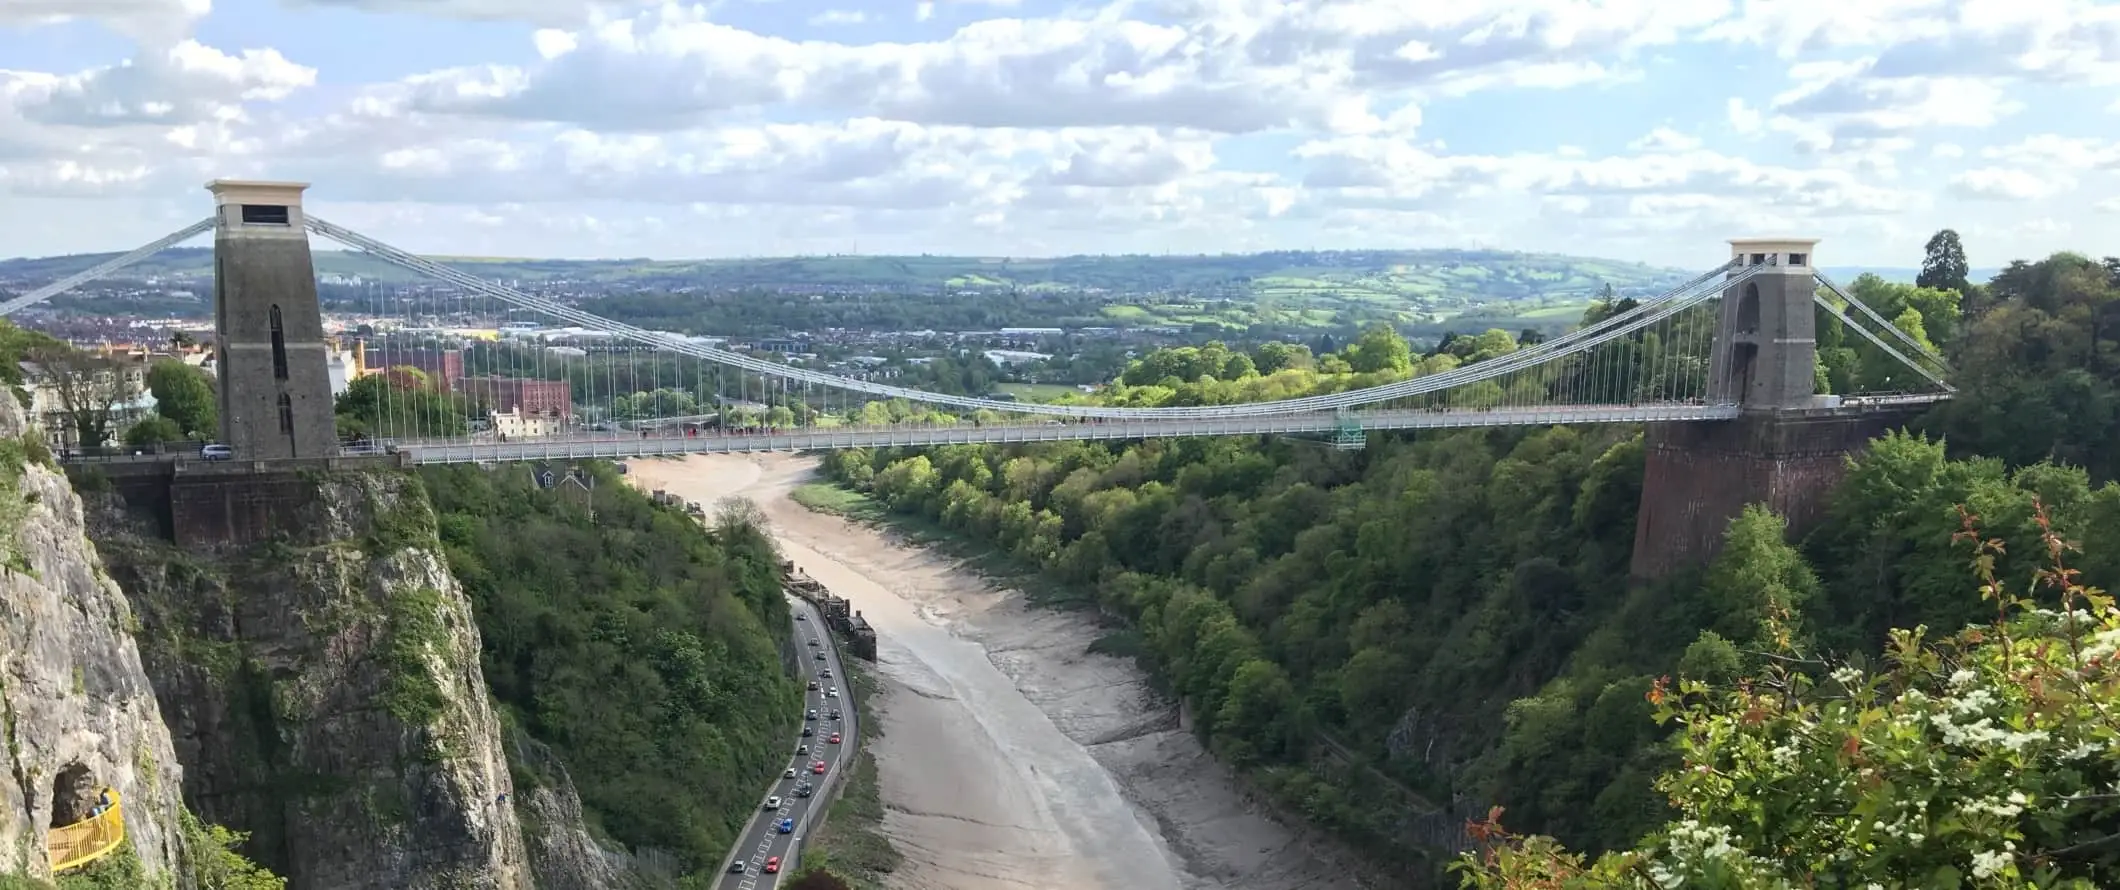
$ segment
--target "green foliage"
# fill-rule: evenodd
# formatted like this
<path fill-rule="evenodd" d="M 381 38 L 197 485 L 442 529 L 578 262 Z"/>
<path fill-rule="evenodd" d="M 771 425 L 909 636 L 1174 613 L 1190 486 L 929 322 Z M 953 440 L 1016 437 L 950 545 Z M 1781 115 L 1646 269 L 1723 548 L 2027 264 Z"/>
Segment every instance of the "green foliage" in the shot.
<path fill-rule="evenodd" d="M 800 690 L 782 668 L 779 629 L 790 621 L 779 587 L 777 555 L 745 510 L 720 510 L 713 532 L 677 511 L 652 505 L 606 465 L 592 465 L 593 505 L 576 490 L 542 490 L 532 482 L 536 467 L 516 465 L 488 471 L 472 467 L 432 467 L 421 474 L 440 516 L 440 535 L 451 569 L 472 599 L 483 642 L 481 661 L 490 690 L 510 720 L 566 763 L 595 830 L 626 845 L 673 851 L 691 867 L 712 869 L 755 806 L 757 789 L 778 770 Z"/>
<path fill-rule="evenodd" d="M 18 386 L 24 382 L 20 363 L 39 351 L 63 347 L 63 343 L 39 331 L 24 329 L 4 320 L 0 320 L 0 383 Z"/>
<path fill-rule="evenodd" d="M 2109 710 L 2119 692 L 2120 611 L 2101 590 L 2084 586 L 2061 558 L 2071 548 L 2046 527 L 2027 542 L 2046 564 L 2027 586 L 2004 584 L 1996 573 L 2004 550 L 2000 539 L 1984 539 L 1967 512 L 1952 544 L 1973 554 L 1983 605 L 1996 611 L 1994 620 L 1934 639 L 1925 625 L 1893 632 L 1879 667 L 1823 657 L 1779 634 L 1773 658 L 1747 683 L 1659 682 L 1648 695 L 1660 722 L 1676 722 L 1679 763 L 1657 782 L 1678 816 L 1632 849 L 1586 860 L 1546 838 L 1510 836 L 1492 813 L 1477 831 L 1491 846 L 1459 863 L 1465 887 L 1498 890 L 1697 887 L 1707 890 L 1791 890 L 1815 887 L 1937 888 L 2010 887 L 2088 890 L 2120 882 L 2120 810 L 2111 791 L 2120 774 L 2120 727 Z"/>
<path fill-rule="evenodd" d="M 2114 324 L 2114 302 L 2120 299 L 2120 261 L 2100 262 L 2064 252 L 2035 263 L 2013 262 L 1980 292 L 1977 312 L 1966 320 L 1965 331 L 1947 350 L 1961 392 L 1937 412 L 1930 429 L 1946 435 L 1957 453 L 1998 457 L 2013 467 L 2050 459 L 2084 467 L 2098 480 L 2120 479 L 2120 438 L 2111 433 L 2120 423 L 2120 325 Z"/>
<path fill-rule="evenodd" d="M 142 418 L 127 429 L 123 437 L 124 444 L 130 447 L 146 447 L 168 442 L 178 442 L 187 439 L 187 434 L 177 422 L 158 414 Z"/>
<path fill-rule="evenodd" d="M 1869 345 L 1856 334 L 1849 333 L 1839 319 L 1822 309 L 1818 310 L 1818 372 L 1824 392 L 1841 393 L 1911 391 L 1926 385 L 1926 379 L 1888 354 Z M 1849 294 L 1869 307 L 1910 337 L 1936 351 L 1956 341 L 1962 326 L 1960 300 L 1958 292 L 1890 282 L 1872 274 L 1863 274 L 1847 285 Z"/>
<path fill-rule="evenodd" d="M 175 441 L 188 437 L 203 440 L 215 438 L 219 431 L 218 399 L 213 382 L 202 370 L 178 360 L 164 360 L 154 364 L 145 375 L 147 388 L 156 401 L 155 414 L 173 423 L 179 435 L 151 441 Z"/>
<path fill-rule="evenodd" d="M 18 538 L 22 523 L 31 509 L 31 493 L 23 488 L 24 475 L 32 463 L 49 463 L 52 454 L 32 430 L 19 438 L 0 437 L 0 562 L 8 571 L 31 572 L 26 555 L 19 547 Z"/>
<path fill-rule="evenodd" d="M 386 625 L 384 651 L 385 681 L 380 703 L 393 715 L 408 726 L 426 726 L 439 718 L 448 704 L 432 665 L 434 659 L 446 656 L 446 629 L 441 616 L 442 603 L 439 591 L 429 588 L 389 592 L 385 605 Z"/>
<path fill-rule="evenodd" d="M 287 881 L 242 856 L 236 849 L 248 840 L 249 834 L 201 822 L 186 808 L 179 813 L 190 874 L 199 890 L 284 890 Z"/>
<path fill-rule="evenodd" d="M 1412 353 L 1407 343 L 1391 326 L 1383 324 L 1371 324 L 1348 350 L 1347 362 L 1356 373 L 1392 373 L 1403 374 L 1412 371 Z"/>
<path fill-rule="evenodd" d="M 1915 283 L 1918 287 L 1949 291 L 1961 295 L 1971 293 L 1969 278 L 1970 270 L 1959 234 L 1952 229 L 1943 229 L 1934 234 L 1925 245 L 1923 262 Z"/>
<path fill-rule="evenodd" d="M 1435 798 L 1456 791 L 1513 802 L 1545 791 L 1510 774 L 1507 766 L 1541 748 L 1527 740 L 1546 731 L 1527 723 L 1513 730 L 1507 702 L 1538 693 L 1603 626 L 1621 641 L 1581 657 L 1570 692 L 1553 700 L 1573 736 L 1554 743 L 1570 757 L 1549 758 L 1552 819 L 1624 840 L 1655 822 L 1612 803 L 1618 817 L 1591 807 L 1603 789 L 1627 776 L 1648 733 L 1600 729 L 1628 717 L 1624 709 L 1580 722 L 1607 688 L 1668 670 L 1714 614 L 1711 603 L 1687 607 L 1706 615 L 1664 639 L 1635 632 L 1641 621 L 1624 590 L 1643 455 L 1638 439 L 1624 433 L 1553 430 L 1437 434 L 1348 454 L 1280 440 L 1179 440 L 1120 447 L 1080 443 L 1021 449 L 950 447 L 920 453 L 846 453 L 829 459 L 827 469 L 896 511 L 926 516 L 1072 583 L 1094 587 L 1101 606 L 1132 621 L 1147 660 L 1200 716 L 1197 725 L 1219 755 L 1264 769 L 1295 803 L 1372 848 L 1394 845 L 1406 833 L 1360 801 L 1370 777 L 1311 771 L 1313 745 L 1324 735 L 1343 739 L 1405 786 Z M 1420 712 L 1447 735 L 1385 743 L 1408 710 Z M 1493 743 L 1510 732 L 1528 739 L 1514 748 Z M 1422 759 L 1432 737 L 1439 756 Z"/>
<path fill-rule="evenodd" d="M 438 533 L 438 523 L 435 509 L 426 498 L 410 496 L 396 502 L 378 501 L 382 508 L 372 518 L 369 530 L 362 543 L 364 551 L 373 557 L 382 557 L 409 547 L 429 547 Z"/>
<path fill-rule="evenodd" d="M 1886 436 L 1852 464 L 1817 530 L 1798 547 L 1787 543 L 1781 518 L 1754 508 L 1730 524 L 1722 556 L 1696 576 L 1630 587 L 1625 576 L 1642 476 L 1642 441 L 1595 429 L 1427 433 L 1410 442 L 1381 440 L 1357 456 L 1278 441 L 1186 440 L 1115 446 L 1079 443 L 1016 449 L 964 447 L 834 455 L 826 469 L 891 510 L 930 518 L 1072 583 L 1093 586 L 1102 607 L 1131 621 L 1146 659 L 1194 708 L 1200 730 L 1219 755 L 1257 768 L 1262 784 L 1362 845 L 1389 848 L 1410 831 L 1353 802 L 1377 781 L 1321 766 L 1313 744 L 1335 737 L 1429 800 L 1452 795 L 1507 806 L 1515 822 L 1595 850 L 1628 845 L 1671 815 L 1653 781 L 1674 758 L 1643 697 L 1658 674 L 1712 683 L 1758 674 L 1782 647 L 1875 653 L 1892 626 L 1956 627 L 1983 617 L 1964 597 L 1954 504 L 1966 503 L 2012 541 L 2038 534 L 2036 500 L 2054 527 L 2092 544 L 2082 570 L 2096 584 L 2119 580 L 2120 485 L 2093 488 L 2084 471 L 2039 464 L 2010 471 L 1998 460 L 1951 461 L 1941 443 L 1908 433 Z M 2029 577 L 2036 553 L 1995 555 L 2002 577 Z"/>
<path fill-rule="evenodd" d="M 806 871 L 784 886 L 789 890 L 853 890 L 852 886 L 845 880 L 821 868 Z"/>
<path fill-rule="evenodd" d="M 1636 296 L 1657 293 L 1687 278 L 1688 272 L 1599 259 L 1483 250 L 1368 250 L 1188 256 L 1143 255 L 1036 258 L 842 256 L 674 261 L 439 258 L 444 263 L 489 280 L 568 280 L 610 290 L 598 312 L 647 327 L 753 337 L 829 327 L 896 330 L 976 330 L 1010 326 L 1148 324 L 1219 329 L 1358 328 L 1374 320 L 1405 325 L 1459 312 L 1515 314 L 1579 305 L 1609 285 Z M 414 281 L 416 276 L 355 252 L 317 251 L 316 270 L 378 281 Z M 0 261 L 0 277 L 53 281 L 109 256 L 82 256 Z M 133 266 L 137 276 L 211 275 L 211 251 L 176 248 Z M 142 316 L 205 310 L 208 306 L 144 302 L 130 297 Z M 325 301 L 366 297 L 363 290 L 325 285 L 319 289 Z M 789 288 L 812 291 L 823 299 L 785 300 Z M 96 297 L 106 313 L 115 297 Z"/>
<path fill-rule="evenodd" d="M 372 374 L 356 379 L 336 398 L 335 409 L 339 434 L 345 438 L 460 436 L 466 434 L 471 407 L 462 397 L 439 392 L 427 386 L 424 375 L 412 368 L 395 368 L 386 373 Z"/>

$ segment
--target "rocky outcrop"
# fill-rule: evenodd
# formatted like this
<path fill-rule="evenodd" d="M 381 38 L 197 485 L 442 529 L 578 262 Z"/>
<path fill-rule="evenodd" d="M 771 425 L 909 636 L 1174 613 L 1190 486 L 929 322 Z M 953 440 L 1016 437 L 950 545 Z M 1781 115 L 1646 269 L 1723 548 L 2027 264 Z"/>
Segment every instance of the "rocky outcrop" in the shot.
<path fill-rule="evenodd" d="M 0 872 L 48 876 L 47 828 L 87 818 L 102 787 L 117 790 L 131 851 L 150 877 L 178 873 L 181 770 L 132 633 L 138 622 L 124 595 L 106 574 L 84 532 L 83 507 L 65 478 L 45 463 L 48 457 L 35 433 L 26 434 L 19 403 L 10 392 L 0 391 L 0 598 L 0 728 L 5 734 L 5 776 L 0 776 Z"/>
<path fill-rule="evenodd" d="M 562 763 L 536 742 L 518 731 L 511 740 L 510 756 L 519 769 L 531 775 L 533 781 L 520 786 L 516 802 L 524 828 L 524 837 L 539 890 L 616 890 L 657 885 L 638 873 L 645 870 L 632 862 L 630 856 L 603 848 L 588 832 L 581 801 Z"/>
<path fill-rule="evenodd" d="M 268 543 L 213 554 L 180 552 L 129 515 L 113 494 L 98 495 L 90 517 L 109 568 L 141 617 L 141 652 L 182 763 L 185 798 L 202 818 L 253 834 L 246 853 L 289 879 L 290 888 L 527 889 L 532 886 L 497 719 L 479 665 L 480 642 L 469 604 L 438 553 L 433 514 L 418 481 L 396 471 L 315 473 L 305 502 L 274 516 L 280 535 Z"/>

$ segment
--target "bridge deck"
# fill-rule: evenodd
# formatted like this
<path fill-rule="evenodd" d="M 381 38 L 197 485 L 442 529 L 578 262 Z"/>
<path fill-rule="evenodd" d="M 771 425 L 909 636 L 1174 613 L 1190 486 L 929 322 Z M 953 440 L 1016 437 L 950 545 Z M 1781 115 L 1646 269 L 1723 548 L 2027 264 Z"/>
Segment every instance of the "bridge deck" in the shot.
<path fill-rule="evenodd" d="M 732 453 L 937 445 L 1320 433 L 1335 433 L 1343 419 L 1331 412 L 1282 416 L 1086 423 L 1046 423 L 872 428 L 824 428 L 767 433 L 707 434 L 690 437 L 649 437 L 602 435 L 514 442 L 478 441 L 400 442 L 398 448 L 416 463 L 448 463 L 638 457 L 698 453 Z M 1669 405 L 1550 407 L 1438 411 L 1366 411 L 1345 415 L 1367 430 L 1726 420 L 1738 416 L 1737 405 Z"/>

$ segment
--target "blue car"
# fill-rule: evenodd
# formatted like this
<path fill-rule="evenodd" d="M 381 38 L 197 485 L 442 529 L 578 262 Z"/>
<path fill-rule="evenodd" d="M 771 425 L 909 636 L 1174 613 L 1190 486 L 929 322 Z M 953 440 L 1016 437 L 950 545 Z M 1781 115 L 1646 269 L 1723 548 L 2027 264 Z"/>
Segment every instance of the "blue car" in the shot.
<path fill-rule="evenodd" d="M 792 833 L 794 826 L 792 818 L 783 818 L 778 825 L 778 832 L 785 834 Z"/>

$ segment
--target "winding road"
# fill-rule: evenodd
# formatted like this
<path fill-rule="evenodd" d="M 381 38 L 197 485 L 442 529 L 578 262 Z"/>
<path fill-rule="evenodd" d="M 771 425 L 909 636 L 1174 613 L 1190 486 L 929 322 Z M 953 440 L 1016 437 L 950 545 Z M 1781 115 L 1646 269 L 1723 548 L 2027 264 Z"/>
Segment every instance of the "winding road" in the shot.
<path fill-rule="evenodd" d="M 837 644 L 821 615 L 809 602 L 790 596 L 792 633 L 800 654 L 802 680 L 819 688 L 804 692 L 804 710 L 817 716 L 801 722 L 813 735 L 791 739 L 788 750 L 792 752 L 780 778 L 776 778 L 722 866 L 722 890 L 776 889 L 782 876 L 797 871 L 803 841 L 820 824 L 829 808 L 844 768 L 858 750 L 855 714 Z M 806 780 L 814 786 L 811 797 L 796 796 L 797 785 Z M 790 832 L 779 831 L 784 819 L 793 826 Z M 822 776 L 812 770 L 817 763 L 825 764 Z M 844 719 L 831 719 L 833 709 L 839 709 Z M 772 861 L 779 867 L 769 874 L 766 867 Z M 841 737 L 837 745 L 829 741 L 836 732 Z M 730 870 L 741 861 L 742 872 Z M 835 697 L 827 693 L 836 689 L 843 693 Z"/>

